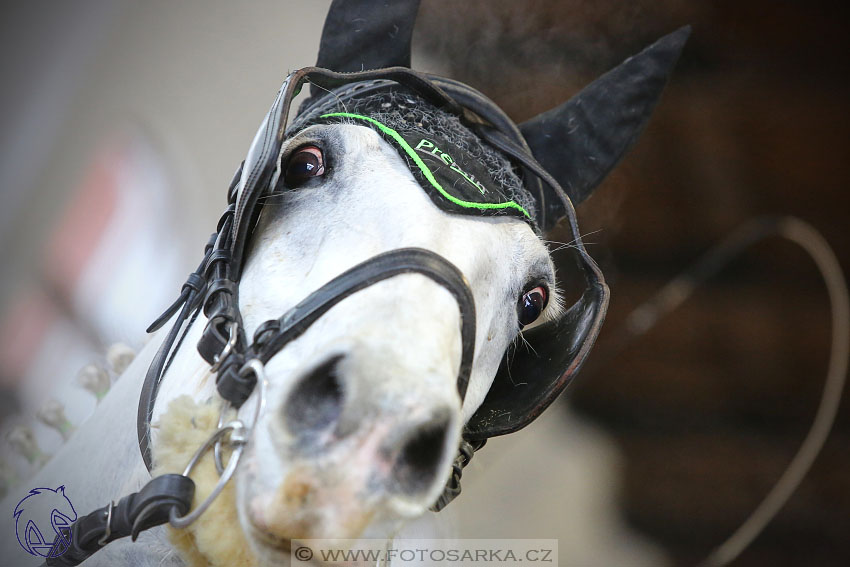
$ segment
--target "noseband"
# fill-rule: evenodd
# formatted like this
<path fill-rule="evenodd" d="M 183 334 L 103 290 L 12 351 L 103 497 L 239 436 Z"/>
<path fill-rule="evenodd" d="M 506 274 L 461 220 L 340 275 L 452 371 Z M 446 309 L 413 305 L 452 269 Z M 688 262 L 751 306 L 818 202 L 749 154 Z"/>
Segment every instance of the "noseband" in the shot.
<path fill-rule="evenodd" d="M 241 372 L 248 362 L 255 360 L 265 364 L 288 343 L 298 338 L 315 322 L 331 308 L 356 292 L 394 276 L 413 273 L 423 275 L 448 290 L 456 300 L 460 313 L 462 354 L 456 380 L 459 397 L 464 400 L 473 363 L 476 325 L 474 298 L 466 279 L 456 267 L 440 255 L 428 250 L 417 248 L 401 248 L 377 255 L 357 265 L 336 277 L 309 295 L 279 318 L 267 321 L 257 328 L 251 344 L 243 349 L 237 337 L 245 332 L 241 326 L 231 322 L 228 341 L 220 353 L 210 350 L 200 350 L 210 342 L 199 342 L 200 353 L 211 365 L 211 371 L 216 372 L 216 385 L 219 393 L 233 408 L 239 408 L 250 396 L 256 386 L 256 373 Z M 139 443 L 147 469 L 152 469 L 150 441 L 150 425 L 157 393 L 163 372 L 162 363 L 167 353 L 161 348 L 149 369 L 143 388 L 139 413 Z M 210 250 L 206 256 L 213 256 Z"/>

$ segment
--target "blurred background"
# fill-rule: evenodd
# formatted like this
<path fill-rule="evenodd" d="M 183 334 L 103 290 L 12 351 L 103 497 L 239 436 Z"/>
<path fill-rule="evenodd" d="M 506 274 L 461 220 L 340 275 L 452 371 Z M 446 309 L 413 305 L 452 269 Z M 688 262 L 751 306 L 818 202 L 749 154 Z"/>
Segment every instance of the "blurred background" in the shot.
<path fill-rule="evenodd" d="M 694 32 L 655 116 L 637 146 L 580 210 L 581 226 L 613 289 L 612 307 L 595 356 L 558 408 L 525 432 L 490 443 L 469 467 L 463 497 L 447 510 L 449 521 L 468 537 L 558 537 L 564 565 L 632 565 L 693 564 L 735 529 L 770 489 L 802 441 L 817 405 L 826 368 L 830 326 L 826 293 L 811 260 L 792 244 L 774 240 L 757 245 L 644 336 L 612 355 L 611 340 L 630 312 L 711 245 L 753 215 L 790 213 L 814 224 L 834 247 L 846 272 L 850 266 L 848 183 L 850 175 L 846 14 L 840 2 L 591 1 L 423 0 L 414 41 L 414 66 L 466 81 L 491 96 L 519 122 L 560 103 L 610 67 L 680 25 L 691 24 Z M 31 473 L 40 456 L 22 456 L 8 437 L 17 425 L 28 424 L 44 456 L 62 444 L 61 435 L 33 418 L 51 398 L 61 402 L 70 424 L 79 423 L 96 408 L 96 398 L 80 385 L 78 371 L 88 364 L 115 379 L 115 360 L 106 356 L 109 345 L 144 346 L 144 328 L 171 301 L 198 258 L 224 204 L 226 187 L 287 71 L 314 63 L 328 2 L 271 2 L 91 0 L 51 3 L 40 1 L 4 5 L 0 28 L 3 86 L 0 92 L 0 393 L 0 473 L 7 488 Z M 737 565 L 850 565 L 850 423 L 845 400 L 832 436 L 799 491 Z"/>

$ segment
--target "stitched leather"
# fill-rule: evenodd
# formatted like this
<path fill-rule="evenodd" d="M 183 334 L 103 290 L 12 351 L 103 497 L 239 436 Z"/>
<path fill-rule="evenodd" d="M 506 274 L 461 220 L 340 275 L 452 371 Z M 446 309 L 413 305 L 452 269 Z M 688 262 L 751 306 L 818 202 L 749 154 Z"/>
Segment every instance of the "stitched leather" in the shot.
<path fill-rule="evenodd" d="M 166 474 L 153 479 L 138 492 L 125 496 L 115 505 L 110 504 L 76 520 L 71 528 L 70 545 L 64 553 L 57 557 L 48 558 L 45 563 L 49 567 L 73 567 L 80 564 L 96 552 L 103 546 L 117 539 L 131 536 L 134 542 L 140 532 L 167 523 L 171 509 L 175 508 L 180 516 L 186 514 L 191 506 L 196 484 L 188 477 L 176 474 Z M 58 535 L 54 545 L 64 547 L 58 540 L 63 535 Z"/>

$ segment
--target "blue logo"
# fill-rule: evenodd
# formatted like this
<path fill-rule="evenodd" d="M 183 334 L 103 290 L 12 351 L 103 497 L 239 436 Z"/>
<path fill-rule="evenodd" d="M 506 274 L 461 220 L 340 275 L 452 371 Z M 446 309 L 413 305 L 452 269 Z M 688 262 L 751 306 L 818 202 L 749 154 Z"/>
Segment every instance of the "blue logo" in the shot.
<path fill-rule="evenodd" d="M 77 514 L 71 502 L 65 494 L 65 487 L 60 485 L 57 489 L 41 488 L 30 490 L 29 494 L 18 503 L 14 512 L 17 539 L 21 547 L 31 555 L 48 558 L 60 556 L 67 551 L 71 543 L 71 529 L 73 522 L 77 520 Z"/>

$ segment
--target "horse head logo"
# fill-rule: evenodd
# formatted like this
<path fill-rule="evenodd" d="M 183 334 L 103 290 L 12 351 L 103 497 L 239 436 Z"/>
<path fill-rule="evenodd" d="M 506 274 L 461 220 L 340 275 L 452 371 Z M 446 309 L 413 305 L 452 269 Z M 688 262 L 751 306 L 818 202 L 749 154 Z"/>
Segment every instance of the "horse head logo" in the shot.
<path fill-rule="evenodd" d="M 17 540 L 23 549 L 32 555 L 48 558 L 62 555 L 71 544 L 71 526 L 77 518 L 77 514 L 71 502 L 65 494 L 65 487 L 60 485 L 57 489 L 43 488 L 30 489 L 29 494 L 18 503 L 13 514 L 15 519 Z M 47 530 L 48 522 L 52 531 Z"/>

